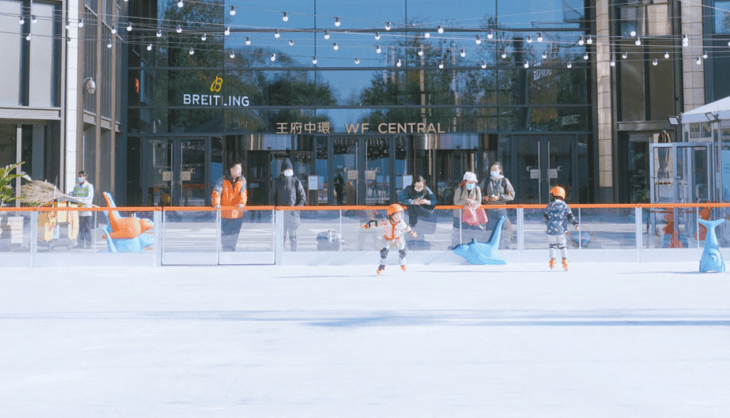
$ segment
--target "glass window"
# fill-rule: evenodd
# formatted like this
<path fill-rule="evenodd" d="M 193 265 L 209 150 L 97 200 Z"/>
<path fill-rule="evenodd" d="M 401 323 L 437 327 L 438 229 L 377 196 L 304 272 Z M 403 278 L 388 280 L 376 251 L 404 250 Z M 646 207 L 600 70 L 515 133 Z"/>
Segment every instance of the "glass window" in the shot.
<path fill-rule="evenodd" d="M 671 59 L 673 55 L 673 46 L 667 42 L 653 41 L 649 50 L 648 58 L 649 84 L 649 114 L 646 119 L 655 120 L 667 120 L 667 117 L 676 115 L 674 108 L 674 81 L 673 60 Z M 670 53 L 670 59 L 663 58 L 666 51 Z M 655 59 L 658 65 L 652 64 Z"/>
<path fill-rule="evenodd" d="M 618 92 L 620 99 L 620 115 L 619 119 L 622 121 L 644 121 L 646 116 L 645 107 L 645 81 L 643 51 L 640 47 L 632 47 L 633 43 L 630 44 L 626 43 L 622 43 L 621 49 L 628 54 L 626 59 L 621 59 L 617 62 L 619 78 L 618 83 Z"/>
<path fill-rule="evenodd" d="M 13 124 L 0 124 L 0 168 L 17 162 L 17 126 Z"/>
<path fill-rule="evenodd" d="M 726 34 L 730 33 L 730 0 L 715 0 L 713 9 L 714 13 L 713 18 L 713 29 L 715 34 Z"/>
<path fill-rule="evenodd" d="M 700 123 L 690 123 L 690 137 L 693 138 L 701 138 L 701 134 Z"/>
<path fill-rule="evenodd" d="M 0 73 L 3 77 L 3 81 L 0 85 L 0 105 L 15 106 L 20 105 L 21 46 L 24 40 L 20 35 L 22 26 L 18 24 L 18 17 L 21 13 L 21 2 L 14 0 L 0 2 L 0 25 L 3 29 L 0 32 L 0 43 L 3 47 L 3 58 L 0 62 Z"/>

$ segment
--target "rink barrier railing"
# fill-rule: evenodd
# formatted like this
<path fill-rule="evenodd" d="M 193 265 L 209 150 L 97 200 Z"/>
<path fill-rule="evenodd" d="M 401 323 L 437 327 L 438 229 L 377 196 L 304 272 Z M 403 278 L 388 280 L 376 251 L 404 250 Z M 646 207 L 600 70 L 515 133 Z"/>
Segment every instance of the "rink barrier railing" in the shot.
<path fill-rule="evenodd" d="M 271 212 L 273 259 L 270 263 L 265 260 L 221 262 L 221 211 L 240 210 L 236 207 L 116 207 L 112 208 L 104 207 L 81 208 L 77 207 L 7 207 L 0 207 L 0 227 L 4 213 L 30 213 L 28 251 L 12 252 L 4 251 L 2 241 L 4 237 L 0 234 L 0 267 L 50 267 L 66 265 L 82 266 L 87 265 L 115 266 L 144 265 L 161 266 L 165 244 L 165 214 L 180 212 L 215 212 L 215 234 L 216 240 L 215 257 L 216 263 L 205 262 L 200 264 L 298 264 L 297 259 L 285 260 L 284 239 L 276 239 L 284 234 L 284 211 L 339 211 L 339 233 L 342 237 L 342 216 L 344 211 L 386 211 L 389 206 L 301 206 L 293 207 L 271 206 L 245 206 L 243 212 Z M 100 230 L 97 213 L 110 210 L 127 213 L 151 213 L 155 228 L 151 231 L 153 236 L 152 250 L 144 253 L 107 253 L 106 243 L 99 243 L 97 239 L 93 240 L 93 251 L 95 255 L 107 254 L 118 259 L 124 259 L 120 263 L 110 262 L 109 256 L 100 263 L 89 262 L 89 254 L 62 253 L 61 258 L 69 257 L 69 261 L 46 263 L 38 263 L 38 214 L 49 212 L 92 212 L 94 217 L 93 225 L 96 233 Z M 695 220 L 700 218 L 700 211 L 704 209 L 730 209 L 730 203 L 658 203 L 654 204 L 569 204 L 580 223 L 582 209 L 633 209 L 635 220 L 635 250 L 590 250 L 582 248 L 582 229 L 578 231 L 578 253 L 611 251 L 623 261 L 630 261 L 634 252 L 636 262 L 665 260 L 674 261 L 697 259 L 702 250 L 698 238 L 695 247 L 683 249 L 665 248 L 651 249 L 668 253 L 666 257 L 655 257 L 645 261 L 641 254 L 648 251 L 642 243 L 645 209 L 654 214 L 666 214 L 674 210 L 674 219 L 678 219 L 677 214 L 681 208 L 685 214 L 694 212 L 694 231 L 700 231 L 700 224 Z M 536 250 L 526 250 L 524 239 L 524 210 L 545 210 L 546 204 L 528 204 L 496 205 L 481 205 L 482 210 L 504 209 L 516 211 L 517 237 L 517 250 L 500 250 L 500 253 L 512 253 L 510 257 L 503 257 L 513 262 L 531 261 Z M 437 258 L 447 263 L 463 263 L 463 259 L 454 255 L 451 251 L 431 250 L 420 253 L 450 253 L 449 256 Z M 462 210 L 461 206 L 439 205 L 434 210 Z M 434 260 L 431 255 L 425 255 L 424 264 Z M 305 254 L 297 254 L 300 261 L 310 258 Z M 26 254 L 27 261 L 17 260 Z M 459 238 L 463 232 L 459 221 Z M 680 229 L 678 220 L 675 224 L 675 230 Z M 730 219 L 727 214 L 721 214 L 724 219 Z M 75 256 L 80 256 L 85 262 L 80 262 Z M 9 256 L 17 262 L 8 262 Z M 538 252 L 548 253 L 546 248 Z M 333 253 L 346 252 L 341 250 Z M 163 233 L 157 234 L 157 229 Z M 373 251 L 363 251 L 369 254 Z"/>

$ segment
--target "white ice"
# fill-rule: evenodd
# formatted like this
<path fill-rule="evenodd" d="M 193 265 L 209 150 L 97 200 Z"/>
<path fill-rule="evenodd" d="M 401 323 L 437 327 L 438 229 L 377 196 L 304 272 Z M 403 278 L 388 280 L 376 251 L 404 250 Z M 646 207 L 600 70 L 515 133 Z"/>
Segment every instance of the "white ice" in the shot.
<path fill-rule="evenodd" d="M 570 272 L 546 272 L 546 263 L 497 266 L 409 266 L 408 274 L 401 272 L 393 258 L 383 277 L 375 276 L 375 264 L 341 267 L 179 267 L 108 269 L 0 269 L 0 417 L 561 417 L 730 417 L 730 280 L 728 274 L 699 274 L 698 263 L 635 264 L 572 264 Z"/>

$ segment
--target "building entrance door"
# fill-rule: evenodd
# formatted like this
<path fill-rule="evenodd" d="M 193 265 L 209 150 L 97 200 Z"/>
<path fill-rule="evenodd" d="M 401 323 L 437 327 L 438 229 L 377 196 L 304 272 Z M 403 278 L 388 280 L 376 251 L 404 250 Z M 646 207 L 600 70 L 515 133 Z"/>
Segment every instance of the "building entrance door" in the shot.
<path fill-rule="evenodd" d="M 527 135 L 523 136 L 514 136 L 512 141 L 513 153 L 516 157 L 516 164 L 511 174 L 514 179 L 513 183 L 517 202 L 528 204 L 539 204 L 548 203 L 550 198 L 549 191 L 552 187 L 559 186 L 566 190 L 566 200 L 570 201 L 577 198 L 577 177 L 576 169 L 577 165 L 576 148 L 577 140 L 575 136 L 567 135 L 544 136 L 538 135 Z"/>
<path fill-rule="evenodd" d="M 210 148 L 210 140 L 206 138 L 158 138 L 148 140 L 146 144 L 145 161 L 145 168 L 143 177 L 144 199 L 144 205 L 177 206 L 209 206 L 211 202 L 212 182 L 217 179 L 211 179 Z"/>
<path fill-rule="evenodd" d="M 453 205 L 454 192 L 463 178 L 465 172 L 470 171 L 476 174 L 480 182 L 482 180 L 477 172 L 477 151 L 473 150 L 436 150 L 436 177 L 435 182 L 436 190 L 433 190 L 440 204 L 449 205 Z"/>
<path fill-rule="evenodd" d="M 333 169 L 328 183 L 334 185 L 333 193 L 334 201 L 343 205 L 389 205 L 395 198 L 395 185 L 391 180 L 391 173 L 394 169 L 395 159 L 391 158 L 392 152 L 391 147 L 395 146 L 394 138 L 387 136 L 385 137 L 332 137 L 332 160 Z"/>

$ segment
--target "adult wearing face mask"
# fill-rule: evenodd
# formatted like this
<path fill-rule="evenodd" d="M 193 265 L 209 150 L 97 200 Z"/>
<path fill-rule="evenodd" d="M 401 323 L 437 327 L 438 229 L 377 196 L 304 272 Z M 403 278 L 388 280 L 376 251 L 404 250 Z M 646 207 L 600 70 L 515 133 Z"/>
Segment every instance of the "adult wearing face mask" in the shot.
<path fill-rule="evenodd" d="M 463 207 L 467 205 L 476 206 L 480 205 L 482 201 L 482 195 L 480 187 L 477 184 L 477 178 L 475 173 L 471 172 L 466 172 L 463 177 L 463 181 L 459 185 L 454 194 L 454 205 Z M 462 220 L 462 211 L 458 209 L 454 211 L 454 229 L 452 233 L 452 247 L 458 246 L 462 243 L 469 243 L 476 237 L 481 228 L 476 225 L 470 225 Z M 460 237 L 460 232 L 459 227 L 461 227 L 461 240 Z"/>
<path fill-rule="evenodd" d="M 282 172 L 274 181 L 269 196 L 270 204 L 277 206 L 304 206 L 306 201 L 306 197 L 304 189 L 299 179 L 293 175 L 293 167 L 291 162 L 287 157 L 282 164 Z M 289 236 L 291 251 L 296 251 L 297 247 L 297 242 L 296 231 L 301 222 L 300 219 L 299 211 L 288 210 L 284 212 L 284 235 L 281 239 L 286 239 L 287 234 Z"/>
<path fill-rule="evenodd" d="M 94 188 L 92 184 L 87 181 L 87 177 L 85 171 L 80 171 L 78 174 L 77 183 L 69 195 L 73 196 L 84 202 L 83 207 L 91 207 L 94 197 Z M 79 225 L 78 242 L 77 247 L 87 249 L 91 247 L 92 240 L 91 238 L 92 216 L 92 212 L 88 211 L 81 211 L 79 214 Z"/>
<path fill-rule="evenodd" d="M 418 222 L 419 217 L 428 217 L 432 215 L 436 204 L 436 198 L 432 191 L 425 185 L 425 179 L 419 175 L 414 177 L 414 182 L 405 188 L 403 198 L 399 204 L 407 207 L 409 218 L 409 225 L 414 228 Z"/>
<path fill-rule="evenodd" d="M 212 203 L 214 208 L 219 209 L 222 207 L 236 207 L 236 209 L 221 211 L 221 244 L 223 251 L 235 251 L 243 219 L 243 209 L 247 202 L 247 185 L 245 177 L 242 174 L 242 165 L 238 162 L 232 162 L 229 166 L 229 173 L 217 180 L 212 193 Z"/>
<path fill-rule="evenodd" d="M 495 162 L 490 167 L 489 177 L 484 179 L 481 184 L 481 188 L 483 192 L 483 203 L 489 205 L 502 205 L 514 200 L 515 194 L 514 188 L 508 179 L 503 176 L 503 169 L 500 162 Z M 507 209 L 492 209 L 488 211 L 489 223 L 486 225 L 488 230 L 493 228 L 499 220 L 501 216 L 507 217 Z M 510 235 L 503 234 L 501 238 L 505 239 L 508 235 L 511 242 L 512 238 L 512 223 L 506 218 L 504 225 Z"/>

